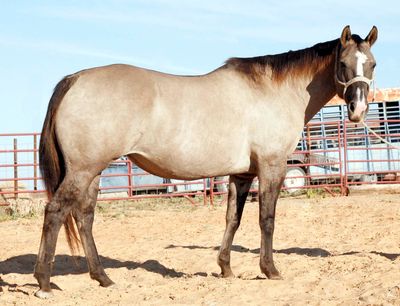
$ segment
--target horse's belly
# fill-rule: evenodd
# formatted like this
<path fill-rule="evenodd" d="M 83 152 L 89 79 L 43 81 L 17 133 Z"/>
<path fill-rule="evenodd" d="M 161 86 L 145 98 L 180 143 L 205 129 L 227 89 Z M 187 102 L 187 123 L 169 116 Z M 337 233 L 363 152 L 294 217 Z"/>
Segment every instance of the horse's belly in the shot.
<path fill-rule="evenodd" d="M 200 178 L 234 174 L 248 172 L 250 168 L 250 160 L 249 156 L 238 155 L 234 156 L 228 156 L 225 154 L 220 154 L 216 153 L 215 155 L 200 154 L 182 155 L 172 151 L 165 154 L 152 154 L 154 153 L 158 153 L 153 151 L 152 153 L 139 152 L 128 155 L 131 160 L 144 170 L 155 175 L 167 178 L 186 179 L 196 179 Z"/>

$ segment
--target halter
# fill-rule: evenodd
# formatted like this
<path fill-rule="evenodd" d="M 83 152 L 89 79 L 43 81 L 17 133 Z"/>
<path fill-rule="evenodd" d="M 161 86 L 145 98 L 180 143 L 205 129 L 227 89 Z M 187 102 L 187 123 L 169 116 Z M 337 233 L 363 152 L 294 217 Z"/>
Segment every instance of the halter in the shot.
<path fill-rule="evenodd" d="M 362 76 L 357 76 L 353 78 L 346 82 L 339 80 L 338 75 L 338 68 L 337 70 L 338 64 L 338 60 L 339 56 L 340 48 L 338 48 L 337 53 L 337 57 L 335 65 L 335 80 L 336 82 L 344 87 L 343 92 L 343 99 L 349 86 L 357 82 L 362 82 L 367 84 L 368 88 L 373 87 L 373 97 L 372 101 L 375 101 L 375 87 L 374 72 L 372 78 L 372 79 Z"/>
<path fill-rule="evenodd" d="M 374 74 L 372 78 L 372 79 L 362 76 L 357 76 L 353 78 L 346 82 L 343 82 L 339 80 L 337 73 L 335 73 L 335 78 L 336 82 L 344 87 L 343 93 L 343 97 L 345 97 L 346 92 L 349 86 L 357 82 L 362 82 L 367 84 L 369 89 L 370 88 L 372 83 L 373 93 L 373 97 L 372 101 L 376 100 L 375 99 L 375 85 Z"/>

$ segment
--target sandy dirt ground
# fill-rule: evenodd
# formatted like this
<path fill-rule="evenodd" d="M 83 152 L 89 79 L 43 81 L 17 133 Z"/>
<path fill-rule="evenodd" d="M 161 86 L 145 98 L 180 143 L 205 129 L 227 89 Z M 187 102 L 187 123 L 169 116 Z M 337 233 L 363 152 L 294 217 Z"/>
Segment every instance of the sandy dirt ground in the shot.
<path fill-rule="evenodd" d="M 282 274 L 283 280 L 267 280 L 259 273 L 259 253 L 260 233 L 258 223 L 258 204 L 250 202 L 246 204 L 243 220 L 234 240 L 231 258 L 235 279 L 218 278 L 219 270 L 216 260 L 225 225 L 225 206 L 206 207 L 200 204 L 194 208 L 188 201 L 171 205 L 166 202 L 156 205 L 125 203 L 102 204 L 96 215 L 94 233 L 101 259 L 109 276 L 117 285 L 113 288 L 103 288 L 89 278 L 82 250 L 77 260 L 79 266 L 74 266 L 65 240 L 64 231 L 60 233 L 52 280 L 55 297 L 51 300 L 39 300 L 32 295 L 38 288 L 32 273 L 40 240 L 42 216 L 0 222 L 0 305 L 220 305 L 400 305 L 400 194 L 377 194 L 355 196 L 302 199 L 281 199 L 278 204 L 274 245 L 276 265 Z"/>

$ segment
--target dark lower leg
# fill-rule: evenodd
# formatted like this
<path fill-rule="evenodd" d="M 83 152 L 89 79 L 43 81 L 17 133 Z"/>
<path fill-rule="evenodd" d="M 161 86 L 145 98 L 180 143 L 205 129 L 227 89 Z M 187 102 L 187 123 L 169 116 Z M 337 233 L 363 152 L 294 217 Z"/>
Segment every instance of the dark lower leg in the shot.
<path fill-rule="evenodd" d="M 261 232 L 260 263 L 260 269 L 269 279 L 280 279 L 281 277 L 274 264 L 273 257 L 273 239 L 275 216 L 276 203 L 279 196 L 280 191 L 286 172 L 286 167 L 284 163 L 276 166 L 270 166 L 260 171 L 259 180 L 260 181 L 259 186 L 259 221 Z"/>
<path fill-rule="evenodd" d="M 270 279 L 280 279 L 280 273 L 276 268 L 274 264 L 273 257 L 273 247 L 272 240 L 273 242 L 274 222 L 274 217 L 267 217 L 266 220 L 260 223 L 261 231 L 261 236 L 260 259 L 260 268 L 263 273 Z"/>
<path fill-rule="evenodd" d="M 76 221 L 82 244 L 88 264 L 90 276 L 99 282 L 101 286 L 106 287 L 114 284 L 106 274 L 100 260 L 92 233 L 92 228 L 94 217 L 94 209 L 96 204 L 98 189 L 99 177 L 96 177 L 89 188 L 88 196 L 84 202 L 80 203 L 80 207 L 73 212 L 74 217 Z"/>
<path fill-rule="evenodd" d="M 221 275 L 224 277 L 232 277 L 234 276 L 230 266 L 230 253 L 233 240 L 235 233 L 239 227 L 242 214 L 245 203 L 252 180 L 243 181 L 235 177 L 230 177 L 229 189 L 228 198 L 228 204 L 226 216 L 226 227 L 221 245 L 218 256 L 218 263 L 221 269 Z"/>
<path fill-rule="evenodd" d="M 88 264 L 90 276 L 93 279 L 97 280 L 101 286 L 106 287 L 112 285 L 113 283 L 106 274 L 100 260 L 94 240 L 92 233 L 92 228 L 94 213 L 94 211 L 90 212 L 87 211 L 83 213 L 81 212 L 74 212 L 74 216 L 77 224 L 82 244 Z"/>
<path fill-rule="evenodd" d="M 41 241 L 34 274 L 39 283 L 40 290 L 35 293 L 35 295 L 42 298 L 46 298 L 51 296 L 50 278 L 52 269 L 52 265 L 54 257 L 59 230 L 76 203 L 82 199 L 82 191 L 87 189 L 90 181 L 87 177 L 86 173 L 81 174 L 75 173 L 74 175 L 66 176 L 54 195 L 54 197 L 46 207 Z"/>
<path fill-rule="evenodd" d="M 49 212 L 46 208 L 45 218 L 39 252 L 37 260 L 35 267 L 34 277 L 38 280 L 39 286 L 42 291 L 49 292 L 51 291 L 50 280 L 54 258 L 55 251 L 58 234 L 61 226 L 63 222 L 59 216 L 53 212 Z"/>
<path fill-rule="evenodd" d="M 69 198 L 70 194 L 74 194 L 74 190 L 70 190 L 71 193 L 64 191 L 64 187 L 60 186 L 60 187 L 55 196 L 52 200 L 46 207 L 41 241 L 34 274 L 35 277 L 38 281 L 40 289 L 38 296 L 44 292 L 51 293 L 50 279 L 58 235 L 60 229 L 72 207 L 73 199 Z"/>

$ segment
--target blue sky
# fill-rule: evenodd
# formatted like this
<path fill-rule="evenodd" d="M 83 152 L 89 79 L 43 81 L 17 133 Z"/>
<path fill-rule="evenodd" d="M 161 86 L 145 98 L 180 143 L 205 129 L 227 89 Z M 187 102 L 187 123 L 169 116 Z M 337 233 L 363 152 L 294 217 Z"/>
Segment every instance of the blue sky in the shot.
<path fill-rule="evenodd" d="M 374 24 L 379 28 L 379 36 L 374 52 L 377 62 L 376 80 L 378 88 L 400 87 L 400 4 L 396 1 L 311 1 L 203 0 L 199 1 L 161 0 L 47 1 L 10 1 L 2 0 L 0 8 L 0 133 L 40 131 L 50 96 L 55 85 L 63 76 L 85 68 L 115 63 L 126 63 L 177 74 L 203 74 L 218 67 L 228 58 L 234 56 L 252 56 L 279 53 L 311 46 L 316 43 L 338 38 L 344 25 L 350 24 L 353 32 L 365 36 Z"/>

